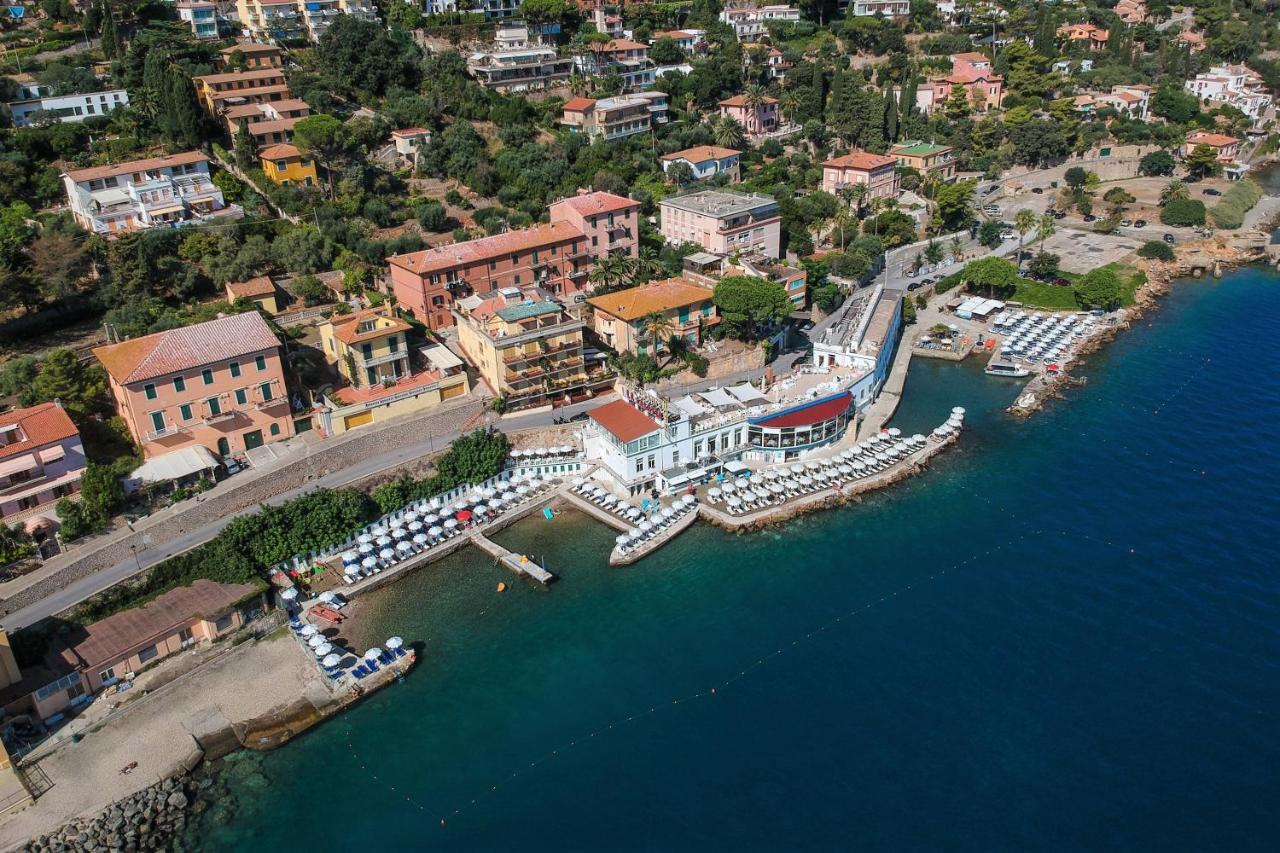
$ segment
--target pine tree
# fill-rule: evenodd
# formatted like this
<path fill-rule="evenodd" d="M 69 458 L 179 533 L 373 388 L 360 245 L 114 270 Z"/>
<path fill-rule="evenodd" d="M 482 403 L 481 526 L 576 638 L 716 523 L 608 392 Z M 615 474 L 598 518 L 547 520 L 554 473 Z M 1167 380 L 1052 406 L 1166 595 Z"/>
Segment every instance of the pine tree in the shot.
<path fill-rule="evenodd" d="M 899 121 L 898 107 L 891 83 L 885 87 L 884 100 L 884 114 L 883 129 L 885 142 L 897 142 Z"/>
<path fill-rule="evenodd" d="M 191 83 L 179 69 L 171 68 L 165 72 L 157 117 L 157 125 L 162 134 L 172 145 L 182 148 L 194 147 L 200 143 L 200 117 L 195 104 Z"/>
<path fill-rule="evenodd" d="M 234 149 L 234 155 L 236 163 L 242 170 L 247 170 L 253 167 L 257 161 L 257 147 L 249 128 L 247 118 L 241 117 L 238 123 Z"/>
<path fill-rule="evenodd" d="M 105 1 L 101 5 L 102 24 L 101 29 L 101 47 L 105 58 L 109 60 L 123 59 L 123 48 L 120 42 L 118 33 L 112 12 Z"/>

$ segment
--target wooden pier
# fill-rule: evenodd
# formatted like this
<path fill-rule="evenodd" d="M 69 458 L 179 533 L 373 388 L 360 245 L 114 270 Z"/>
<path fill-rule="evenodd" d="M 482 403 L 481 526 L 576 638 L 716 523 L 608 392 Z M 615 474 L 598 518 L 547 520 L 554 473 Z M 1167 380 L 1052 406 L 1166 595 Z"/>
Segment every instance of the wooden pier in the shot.
<path fill-rule="evenodd" d="M 531 578 L 543 585 L 547 585 L 555 578 L 552 574 L 533 560 L 524 555 L 518 555 L 500 546 L 477 531 L 470 534 L 470 538 L 475 545 L 493 556 L 502 565 L 520 575 Z"/>

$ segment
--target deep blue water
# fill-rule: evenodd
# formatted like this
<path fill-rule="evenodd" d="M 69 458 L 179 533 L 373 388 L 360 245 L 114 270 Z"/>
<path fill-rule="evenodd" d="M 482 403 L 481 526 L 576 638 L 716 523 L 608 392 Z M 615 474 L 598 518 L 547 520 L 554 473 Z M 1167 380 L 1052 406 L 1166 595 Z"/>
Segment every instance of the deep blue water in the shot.
<path fill-rule="evenodd" d="M 1280 325 L 1280 277 L 1251 268 L 1220 281 L 1182 282 L 1161 308 L 1085 365 L 1086 385 L 1025 423 L 1002 414 L 1018 387 L 969 367 L 916 360 L 898 420 L 909 429 L 933 426 L 957 403 L 971 411 L 961 445 L 921 476 L 855 507 L 807 517 L 784 528 L 740 537 L 697 526 L 657 555 L 627 570 L 605 567 L 612 532 L 578 517 L 528 520 L 498 538 L 543 556 L 562 579 L 547 593 L 522 586 L 497 596 L 501 571 L 474 554 L 437 564 L 379 594 L 372 642 L 393 632 L 426 643 L 424 660 L 410 678 L 274 754 L 236 756 L 224 774 L 232 795 L 219 797 L 200 829 L 204 849 L 443 850 L 1223 849 L 1272 851 L 1280 844 L 1280 385 L 1272 342 Z"/>

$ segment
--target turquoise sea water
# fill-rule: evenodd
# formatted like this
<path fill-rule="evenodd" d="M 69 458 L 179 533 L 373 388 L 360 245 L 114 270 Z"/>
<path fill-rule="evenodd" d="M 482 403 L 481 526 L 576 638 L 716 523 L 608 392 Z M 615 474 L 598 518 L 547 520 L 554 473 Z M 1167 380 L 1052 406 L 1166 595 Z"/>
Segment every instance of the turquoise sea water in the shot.
<path fill-rule="evenodd" d="M 379 592 L 369 642 L 397 633 L 424 644 L 423 661 L 409 678 L 273 754 L 236 756 L 223 776 L 231 795 L 217 797 L 195 836 L 201 849 L 442 850 L 1271 849 L 1280 845 L 1280 383 L 1272 343 L 1280 323 L 1280 277 L 1251 268 L 1220 281 L 1183 282 L 1157 311 L 1085 365 L 1088 383 L 1026 423 L 1002 414 L 1018 387 L 966 365 L 915 361 L 898 421 L 909 430 L 934 426 L 957 403 L 971 412 L 963 441 L 925 474 L 854 507 L 807 517 L 783 528 L 739 537 L 698 525 L 655 556 L 624 570 L 604 565 L 613 532 L 577 516 L 528 520 L 497 537 L 507 546 L 541 555 L 562 579 L 546 592 L 517 583 L 478 554 L 457 555 Z"/>

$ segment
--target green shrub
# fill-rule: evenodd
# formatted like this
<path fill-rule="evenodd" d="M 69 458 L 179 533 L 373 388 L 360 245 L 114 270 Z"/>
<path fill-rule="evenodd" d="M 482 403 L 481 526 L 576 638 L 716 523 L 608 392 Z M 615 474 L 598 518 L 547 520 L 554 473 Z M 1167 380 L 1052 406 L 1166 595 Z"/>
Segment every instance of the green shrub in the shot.
<path fill-rule="evenodd" d="M 1163 261 L 1173 261 L 1175 257 L 1174 249 L 1169 245 L 1161 241 L 1147 241 L 1138 251 L 1139 256 L 1145 258 Z"/>
<path fill-rule="evenodd" d="M 1209 209 L 1209 215 L 1215 227 L 1223 229 L 1238 229 L 1243 225 L 1245 214 L 1257 204 L 1263 194 L 1261 188 L 1250 180 L 1242 180 L 1233 184 L 1213 207 Z"/>
<path fill-rule="evenodd" d="M 1161 211 L 1161 221 L 1164 225 L 1185 227 L 1204 225 L 1206 220 L 1206 208 L 1202 201 L 1192 199 L 1175 199 L 1166 204 Z"/>

